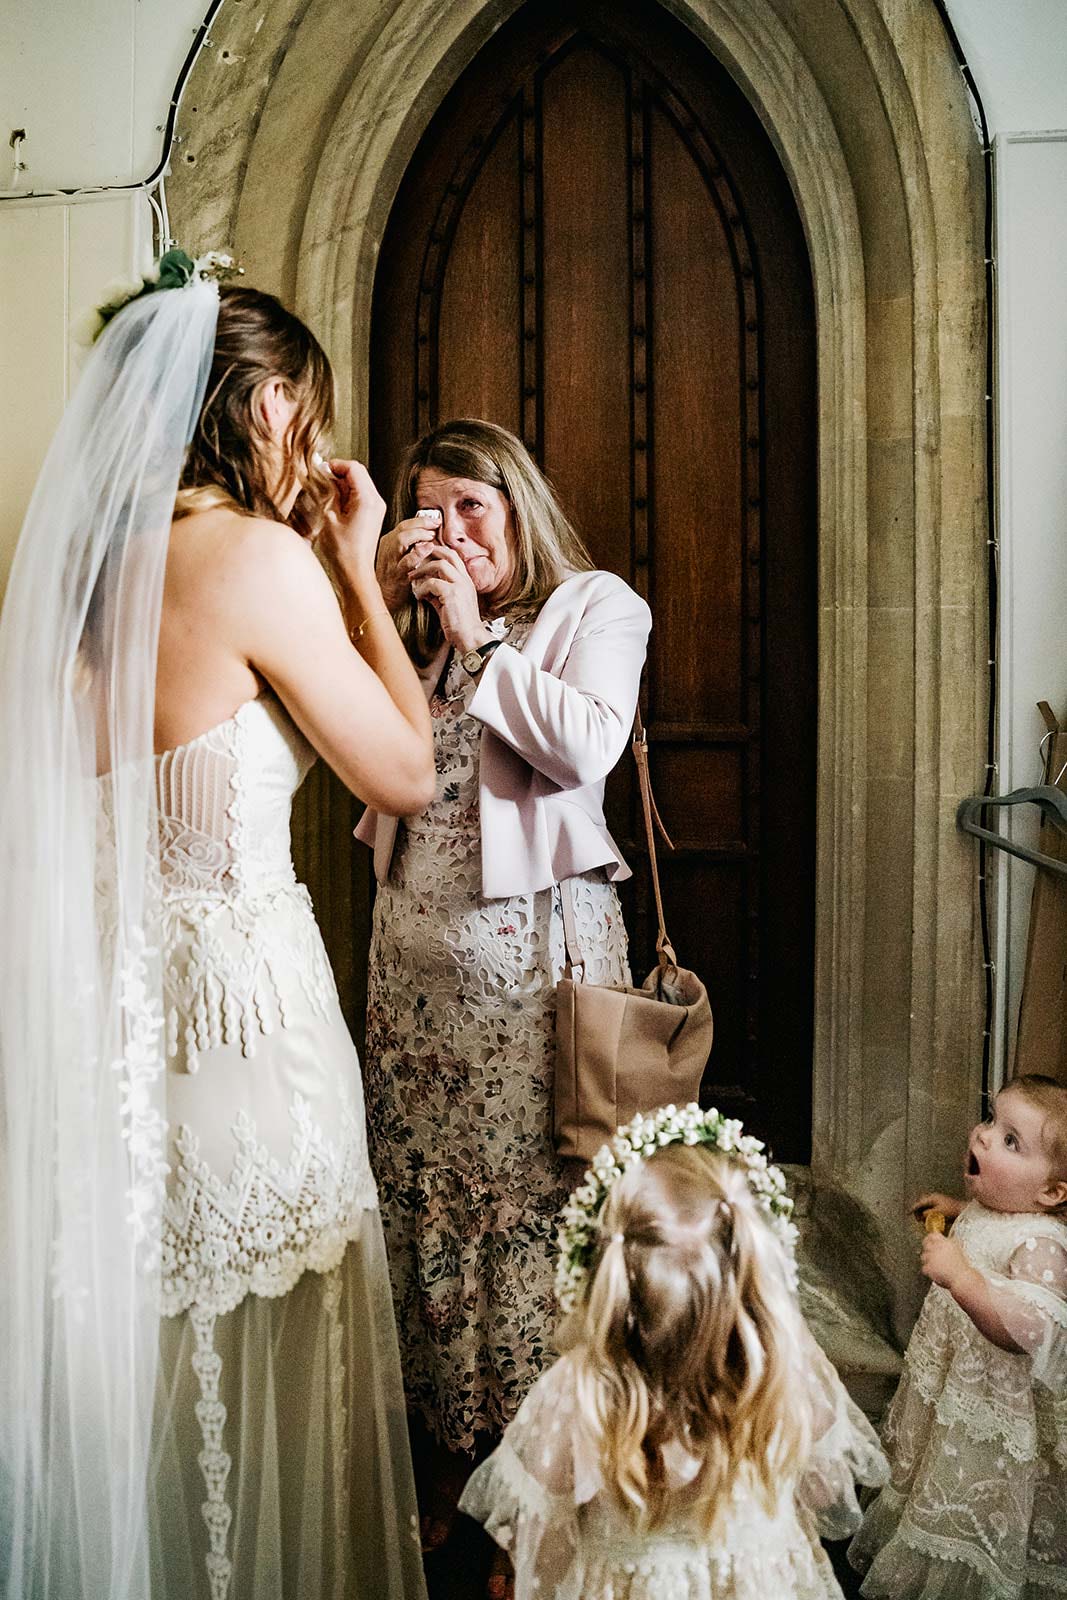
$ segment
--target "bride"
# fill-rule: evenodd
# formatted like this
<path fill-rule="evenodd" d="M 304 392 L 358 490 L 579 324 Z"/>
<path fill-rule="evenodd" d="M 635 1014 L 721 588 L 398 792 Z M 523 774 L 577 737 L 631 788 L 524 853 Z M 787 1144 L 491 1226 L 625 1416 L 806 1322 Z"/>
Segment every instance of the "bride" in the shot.
<path fill-rule="evenodd" d="M 395 1331 L 375 1188 L 368 1163 L 359 1068 L 306 891 L 295 879 L 289 851 L 289 802 L 318 751 L 356 795 L 390 814 L 418 811 L 432 796 L 433 762 L 426 702 L 372 573 L 384 505 L 362 466 L 316 456 L 333 417 L 330 368 L 312 334 L 271 296 L 209 280 L 213 265 L 170 252 L 158 279 L 110 317 L 47 458 L 21 537 L 0 631 L 0 889 L 5 916 L 0 965 L 0 1590 L 10 1600 L 314 1600 L 424 1595 Z M 334 573 L 331 585 L 311 546 L 315 536 Z"/>

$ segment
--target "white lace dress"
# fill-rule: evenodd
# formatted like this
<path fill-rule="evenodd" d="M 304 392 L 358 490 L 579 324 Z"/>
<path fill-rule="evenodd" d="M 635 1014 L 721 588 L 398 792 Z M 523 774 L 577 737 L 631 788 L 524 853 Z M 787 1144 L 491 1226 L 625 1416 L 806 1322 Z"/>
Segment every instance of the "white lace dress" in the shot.
<path fill-rule="evenodd" d="M 372 1161 L 379 1184 L 408 1398 L 437 1436 L 453 1449 L 471 1452 L 478 1430 L 500 1433 L 553 1353 L 550 1340 L 556 1317 L 553 1285 L 557 1215 L 567 1193 L 550 1135 L 555 1016 L 554 987 L 565 961 L 558 887 L 496 901 L 482 899 L 478 790 L 481 724 L 466 713 L 477 682 L 454 659 L 431 705 L 437 773 L 436 797 L 423 813 L 403 820 L 388 881 L 377 889 L 370 956 L 365 1080 Z M 597 870 L 574 879 L 578 933 L 589 982 L 629 982 L 625 932 L 615 887 Z M 509 643 L 520 646 L 529 626 L 519 623 L 508 632 Z"/>
<path fill-rule="evenodd" d="M 930 1288 L 907 1350 L 904 1375 L 887 1417 L 883 1439 L 892 1464 L 892 1481 L 872 1505 L 849 1553 L 853 1564 L 868 1571 L 861 1593 L 890 1600 L 1036 1600 L 1067 1594 L 1067 1225 L 1048 1216 L 997 1213 L 971 1202 L 953 1227 L 953 1237 L 993 1286 L 999 1317 L 1025 1353 L 1003 1351 L 986 1339 L 943 1287 Z"/>
<path fill-rule="evenodd" d="M 243 705 L 233 719 L 157 759 L 162 879 L 170 1177 L 164 1215 L 162 1360 L 154 1480 L 161 1545 L 154 1553 L 153 1594 L 176 1600 L 415 1600 L 424 1594 L 398 1353 L 376 1192 L 368 1160 L 359 1067 L 306 890 L 294 878 L 289 839 L 290 800 L 314 760 L 313 752 L 273 695 Z"/>
<path fill-rule="evenodd" d="M 694 1523 L 686 1488 L 698 1464 L 679 1446 L 668 1463 L 677 1491 L 677 1507 L 668 1524 L 650 1535 L 637 1532 L 607 1491 L 580 1424 L 573 1359 L 564 1357 L 538 1381 L 497 1450 L 473 1473 L 459 1505 L 512 1555 L 516 1576 L 516 1600 L 841 1600 L 841 1592 L 818 1537 L 846 1537 L 861 1520 L 854 1483 L 884 1483 L 888 1470 L 873 1429 L 851 1401 L 831 1365 L 808 1338 L 809 1376 L 816 1417 L 815 1439 L 808 1468 L 798 1482 L 783 1483 L 775 1510 L 770 1513 L 745 1487 L 737 1487 L 715 1533 L 708 1537 Z"/>

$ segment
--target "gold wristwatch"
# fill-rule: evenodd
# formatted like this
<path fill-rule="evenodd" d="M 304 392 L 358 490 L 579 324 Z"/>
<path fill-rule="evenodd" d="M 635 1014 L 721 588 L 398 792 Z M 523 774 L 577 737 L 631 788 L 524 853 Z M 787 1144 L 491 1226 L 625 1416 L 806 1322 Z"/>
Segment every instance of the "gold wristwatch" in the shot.
<path fill-rule="evenodd" d="M 459 658 L 462 666 L 470 676 L 477 676 L 493 651 L 504 641 L 500 639 L 494 638 L 480 646 L 463 653 Z"/>

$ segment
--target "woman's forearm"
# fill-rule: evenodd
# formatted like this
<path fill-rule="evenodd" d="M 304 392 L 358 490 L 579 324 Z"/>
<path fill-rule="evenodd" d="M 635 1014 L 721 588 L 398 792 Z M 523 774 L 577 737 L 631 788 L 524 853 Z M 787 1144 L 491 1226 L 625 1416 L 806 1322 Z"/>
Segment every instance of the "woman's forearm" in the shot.
<path fill-rule="evenodd" d="M 382 682 L 401 715 L 420 736 L 428 736 L 431 728 L 428 705 L 422 685 L 398 634 L 373 570 L 341 574 L 342 598 L 347 626 L 354 645 Z"/>
<path fill-rule="evenodd" d="M 538 771 L 563 788 L 578 787 L 603 780 L 625 750 L 637 701 L 650 620 L 647 608 L 632 592 L 612 593 L 586 613 L 560 674 L 540 668 L 525 652 L 505 645 L 493 654 L 482 673 L 468 712 Z"/>

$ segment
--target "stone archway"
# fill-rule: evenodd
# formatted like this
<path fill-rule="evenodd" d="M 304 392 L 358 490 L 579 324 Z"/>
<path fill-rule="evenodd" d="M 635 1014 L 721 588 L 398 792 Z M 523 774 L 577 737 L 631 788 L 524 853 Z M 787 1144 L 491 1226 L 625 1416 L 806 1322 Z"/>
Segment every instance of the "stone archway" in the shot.
<path fill-rule="evenodd" d="M 788 172 L 806 232 L 817 299 L 820 408 L 820 695 L 813 1174 L 816 1186 L 842 1189 L 875 1214 L 890 1280 L 912 1282 L 912 1254 L 900 1223 L 906 1194 L 955 1180 L 965 1132 L 979 1105 L 983 990 L 975 859 L 953 830 L 955 803 L 984 777 L 986 658 L 984 292 L 982 159 L 962 80 L 932 0 L 822 0 L 798 9 L 778 0 L 670 0 L 667 7 L 729 70 L 757 110 Z M 234 243 L 254 280 L 290 299 L 323 337 L 338 374 L 344 438 L 359 452 L 366 444 L 370 303 L 378 246 L 403 170 L 443 94 L 519 0 L 387 0 L 360 23 L 339 0 L 285 0 L 260 19 L 232 0 L 189 88 L 170 202 L 178 236 L 196 245 Z M 347 831 L 322 790 L 317 826 L 346 846 Z M 897 1294 L 897 1326 L 907 1323 L 909 1294 Z M 351 915 L 343 896 L 333 914 Z"/>

